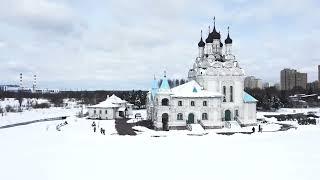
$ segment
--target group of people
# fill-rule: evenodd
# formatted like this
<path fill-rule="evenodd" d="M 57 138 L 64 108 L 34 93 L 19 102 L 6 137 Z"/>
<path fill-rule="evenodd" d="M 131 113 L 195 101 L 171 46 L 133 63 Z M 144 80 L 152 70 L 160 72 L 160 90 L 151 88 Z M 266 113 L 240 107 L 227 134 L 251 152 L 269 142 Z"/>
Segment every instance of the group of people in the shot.
<path fill-rule="evenodd" d="M 95 132 L 97 131 L 97 127 L 95 121 L 93 121 L 92 125 L 94 133 Z M 100 128 L 100 133 L 103 135 L 105 135 L 105 129 L 104 128 Z"/>
<path fill-rule="evenodd" d="M 59 131 L 61 131 L 60 127 L 61 128 L 63 126 L 67 125 L 69 123 L 66 121 L 63 123 L 61 123 L 56 126 L 56 130 Z"/>
<path fill-rule="evenodd" d="M 260 124 L 258 127 L 258 132 L 262 132 L 262 128 Z M 255 133 L 255 127 L 252 128 L 252 133 Z"/>

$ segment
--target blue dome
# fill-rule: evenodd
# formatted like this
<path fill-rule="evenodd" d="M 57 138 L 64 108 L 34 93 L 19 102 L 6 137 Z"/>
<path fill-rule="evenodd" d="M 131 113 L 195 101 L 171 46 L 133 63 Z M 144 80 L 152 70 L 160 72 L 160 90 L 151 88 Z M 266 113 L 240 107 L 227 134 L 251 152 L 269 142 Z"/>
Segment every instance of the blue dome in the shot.
<path fill-rule="evenodd" d="M 168 80 L 165 75 L 164 78 L 163 77 L 162 82 L 160 86 L 159 90 L 170 90 L 170 86 L 169 85 Z"/>

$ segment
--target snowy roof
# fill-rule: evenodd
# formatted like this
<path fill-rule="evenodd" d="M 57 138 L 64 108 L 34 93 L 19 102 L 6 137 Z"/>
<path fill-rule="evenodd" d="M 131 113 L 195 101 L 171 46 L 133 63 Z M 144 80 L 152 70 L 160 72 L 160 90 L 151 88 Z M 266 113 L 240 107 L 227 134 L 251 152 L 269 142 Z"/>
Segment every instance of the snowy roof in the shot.
<path fill-rule="evenodd" d="M 223 95 L 221 93 L 204 90 L 203 89 L 196 81 L 192 80 L 192 81 L 186 83 L 171 89 L 173 98 L 174 97 L 222 97 Z"/>
<path fill-rule="evenodd" d="M 91 106 L 88 107 L 91 108 L 96 108 L 100 107 L 101 108 L 105 108 L 120 107 L 121 102 L 122 103 L 126 103 L 128 101 L 123 100 L 120 98 L 114 95 L 113 95 L 109 97 L 104 101 L 103 101 L 98 104 Z"/>
<path fill-rule="evenodd" d="M 244 91 L 243 99 L 245 103 L 255 102 L 259 101 L 257 100 L 253 97 L 247 93 L 245 92 Z"/>

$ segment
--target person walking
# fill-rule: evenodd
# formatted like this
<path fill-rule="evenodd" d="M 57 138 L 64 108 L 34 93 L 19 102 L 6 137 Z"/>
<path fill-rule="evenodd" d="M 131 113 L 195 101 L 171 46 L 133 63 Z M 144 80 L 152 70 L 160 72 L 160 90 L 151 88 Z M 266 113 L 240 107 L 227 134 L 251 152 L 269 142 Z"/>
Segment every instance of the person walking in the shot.
<path fill-rule="evenodd" d="M 93 130 L 95 133 L 96 131 L 96 125 L 94 120 L 92 124 Z"/>

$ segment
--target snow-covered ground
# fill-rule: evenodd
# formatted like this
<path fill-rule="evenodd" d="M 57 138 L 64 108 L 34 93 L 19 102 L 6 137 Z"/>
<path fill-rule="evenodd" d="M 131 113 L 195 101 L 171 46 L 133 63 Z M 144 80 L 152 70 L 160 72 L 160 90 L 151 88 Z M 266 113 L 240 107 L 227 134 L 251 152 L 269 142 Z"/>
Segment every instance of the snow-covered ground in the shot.
<path fill-rule="evenodd" d="M 187 136 L 188 131 L 180 131 L 158 132 L 139 126 L 133 127 L 140 131 L 137 136 L 118 136 L 115 127 L 115 120 L 96 121 L 96 124 L 106 130 L 106 135 L 102 135 L 98 132 L 94 133 L 91 125 L 93 121 L 72 116 L 67 118 L 68 124 L 62 127 L 61 131 L 57 131 L 56 126 L 65 121 L 44 122 L 4 129 L 0 129 L 0 179 L 16 180 L 27 179 L 39 180 L 102 179 L 146 179 L 150 180 L 175 179 L 264 179 L 268 180 L 281 179 L 299 180 L 304 179 L 314 180 L 319 179 L 320 161 L 320 146 L 318 142 L 320 137 L 320 126 L 299 126 L 297 130 L 293 129 L 284 132 L 245 134 L 236 134 L 231 136 L 219 135 L 212 129 L 206 136 Z M 50 108 L 49 110 L 56 111 Z"/>
<path fill-rule="evenodd" d="M 11 113 L 7 113 L 3 117 L 0 113 L 0 127 L 6 125 L 24 122 L 48 118 L 52 118 L 64 116 L 73 116 L 77 114 L 81 109 L 75 108 L 70 109 L 62 108 L 56 107 L 58 108 L 38 109 L 24 110 L 23 112 Z"/>

